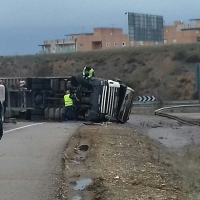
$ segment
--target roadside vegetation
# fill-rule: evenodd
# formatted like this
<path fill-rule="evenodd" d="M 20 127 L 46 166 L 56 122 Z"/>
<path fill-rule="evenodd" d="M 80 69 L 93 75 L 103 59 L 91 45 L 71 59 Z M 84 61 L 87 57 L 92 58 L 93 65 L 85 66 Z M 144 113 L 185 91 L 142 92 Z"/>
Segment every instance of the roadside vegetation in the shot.
<path fill-rule="evenodd" d="M 62 200 L 71 199 L 75 196 L 78 198 L 101 200 L 114 200 L 119 199 L 128 200 L 133 199 L 138 200 L 142 199 L 145 200 L 149 199 L 158 200 L 165 199 L 188 200 L 195 200 L 200 199 L 199 152 L 199 148 L 194 145 L 181 148 L 174 148 L 170 149 L 162 145 L 157 141 L 151 139 L 146 135 L 130 127 L 122 125 L 105 125 L 99 126 L 81 127 L 71 139 L 63 153 L 63 166 L 62 181 L 60 185 L 60 189 L 57 197 Z M 77 192 L 75 188 L 77 181 L 89 179 L 93 181 L 89 186 Z M 90 146 L 85 155 L 78 148 L 84 144 Z"/>
<path fill-rule="evenodd" d="M 198 98 L 195 89 L 195 63 L 200 62 L 200 44 L 188 44 L 186 45 L 171 45 L 147 47 L 136 47 L 113 50 L 86 52 L 80 52 L 65 54 L 38 55 L 16 56 L 12 56 L 0 57 L 0 77 L 29 77 L 38 76 L 42 77 L 47 76 L 58 76 L 75 75 L 81 72 L 84 65 L 94 67 L 97 76 L 99 77 L 112 79 L 116 77 L 121 79 L 136 91 L 136 95 L 155 95 L 158 100 L 190 100 Z"/>

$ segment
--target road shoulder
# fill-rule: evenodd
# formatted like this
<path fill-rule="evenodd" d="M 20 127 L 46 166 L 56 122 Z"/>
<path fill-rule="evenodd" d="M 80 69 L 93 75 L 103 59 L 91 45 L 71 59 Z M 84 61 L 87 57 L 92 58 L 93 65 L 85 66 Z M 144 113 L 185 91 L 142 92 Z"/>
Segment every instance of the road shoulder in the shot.
<path fill-rule="evenodd" d="M 178 172 L 172 169 L 173 166 L 166 161 L 173 155 L 162 151 L 162 155 L 167 159 L 160 161 L 160 150 L 156 142 L 147 136 L 137 132 L 134 128 L 129 128 L 123 125 L 109 125 L 107 126 L 85 126 L 78 130 L 68 143 L 66 150 L 63 153 L 63 181 L 60 187 L 61 188 L 58 195 L 58 199 L 91 199 L 108 200 L 121 199 L 125 200 L 134 199 L 184 199 L 185 195 L 183 189 L 182 191 L 181 179 Z M 82 180 L 83 184 L 80 188 L 76 189 Z"/>

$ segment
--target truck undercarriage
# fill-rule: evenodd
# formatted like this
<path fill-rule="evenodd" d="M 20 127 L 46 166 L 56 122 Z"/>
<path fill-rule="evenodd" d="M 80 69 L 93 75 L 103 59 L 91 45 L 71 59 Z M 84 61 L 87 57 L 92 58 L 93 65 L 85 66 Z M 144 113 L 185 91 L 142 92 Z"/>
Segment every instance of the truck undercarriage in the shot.
<path fill-rule="evenodd" d="M 7 106 L 6 113 L 6 117 L 11 117 L 18 116 L 32 121 L 51 120 L 55 120 L 57 121 L 62 120 L 64 109 L 64 104 L 63 99 L 66 90 L 70 90 L 70 92 L 73 97 L 77 118 L 80 119 L 92 121 L 99 121 L 114 120 L 123 123 L 127 121 L 131 111 L 134 95 L 134 90 L 128 87 L 119 81 L 107 80 L 94 77 L 88 80 L 83 79 L 81 74 L 76 77 L 67 77 L 25 78 L 4 78 L 3 81 L 6 88 L 7 96 L 6 102 Z"/>

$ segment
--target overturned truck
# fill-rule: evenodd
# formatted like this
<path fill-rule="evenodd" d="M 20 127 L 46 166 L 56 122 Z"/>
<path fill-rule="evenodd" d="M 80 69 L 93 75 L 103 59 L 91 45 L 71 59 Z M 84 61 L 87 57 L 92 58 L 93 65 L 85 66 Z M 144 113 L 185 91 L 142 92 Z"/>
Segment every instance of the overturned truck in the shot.
<path fill-rule="evenodd" d="M 6 102 L 7 106 L 6 113 L 6 117 L 10 117 L 19 116 L 32 121 L 51 120 L 62 120 L 64 109 L 63 104 L 64 106 L 63 98 L 66 90 L 69 90 L 74 97 L 74 103 L 76 108 L 77 118 L 80 119 L 99 122 L 100 121 L 112 120 L 124 123 L 129 119 L 134 97 L 134 90 L 124 84 L 119 80 L 106 80 L 94 77 L 89 80 L 84 80 L 80 74 L 76 77 L 62 77 L 32 78 L 7 78 L 2 80 L 7 89 L 7 97 Z"/>

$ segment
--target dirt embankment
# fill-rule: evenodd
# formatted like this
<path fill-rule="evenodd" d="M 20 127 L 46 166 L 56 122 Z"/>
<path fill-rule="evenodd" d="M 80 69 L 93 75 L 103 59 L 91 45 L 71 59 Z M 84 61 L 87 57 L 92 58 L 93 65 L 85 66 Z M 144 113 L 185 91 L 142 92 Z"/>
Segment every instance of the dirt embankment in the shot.
<path fill-rule="evenodd" d="M 92 126 L 82 127 L 71 139 L 68 144 L 66 149 L 63 154 L 64 162 L 63 180 L 60 192 L 57 199 L 66 199 L 73 200 L 78 199 L 85 200 L 83 199 L 91 200 L 95 199 L 102 200 L 128 200 L 132 199 L 137 200 L 141 199 L 143 200 L 152 199 L 156 200 L 167 199 L 186 200 L 188 196 L 183 187 L 181 176 L 179 174 L 179 170 L 174 170 L 172 165 L 168 164 L 168 162 L 161 162 L 160 155 L 156 142 L 150 139 L 146 136 L 137 132 L 136 130 L 120 125 L 105 125 L 103 126 Z M 167 152 L 162 152 L 162 156 L 166 158 L 165 160 L 170 159 L 174 156 Z"/>
<path fill-rule="evenodd" d="M 94 68 L 98 77 L 114 79 L 113 78 L 117 77 L 121 79 L 127 84 L 135 89 L 137 95 L 156 95 L 158 99 L 164 100 L 193 99 L 197 98 L 194 85 L 195 83 L 194 65 L 196 62 L 200 62 L 200 44 L 189 44 L 185 45 L 176 45 L 149 47 L 127 48 L 115 50 L 84 52 L 79 52 L 67 54 L 36 55 L 30 56 L 0 57 L 0 77 L 30 76 L 56 76 L 75 75 L 81 72 L 85 65 L 90 66 Z"/>

